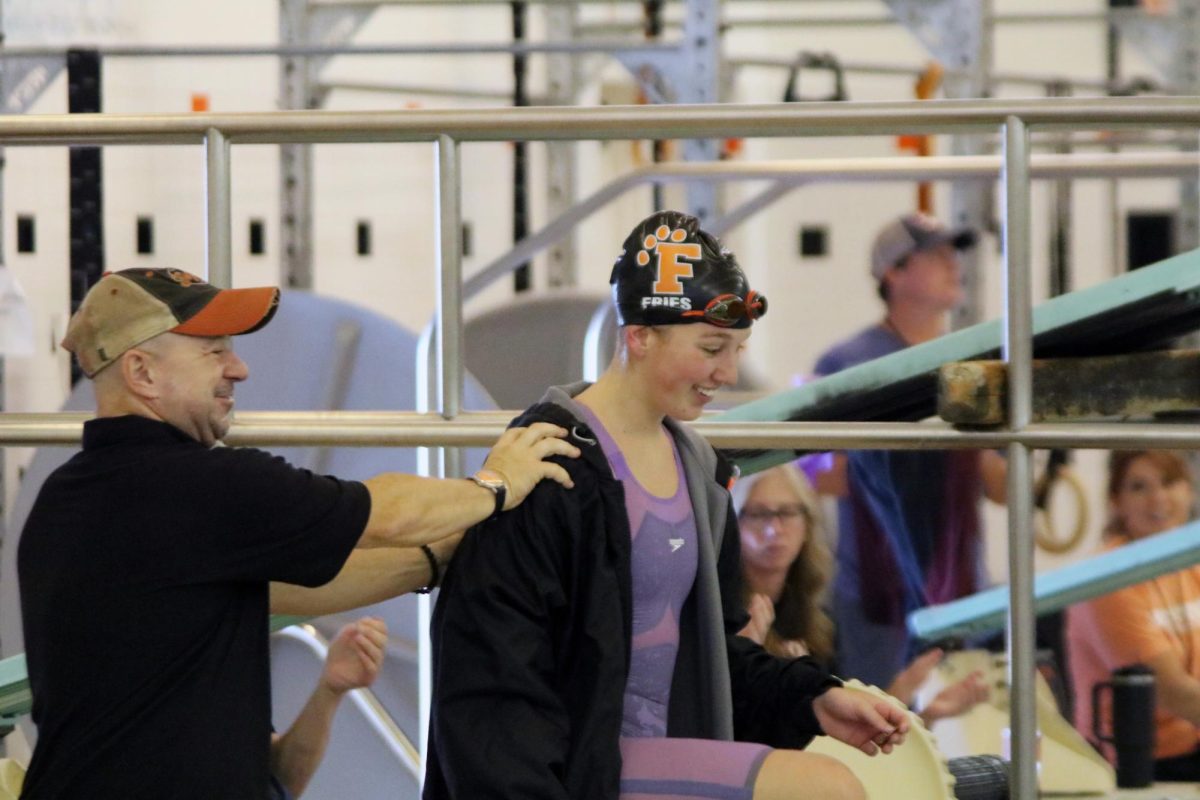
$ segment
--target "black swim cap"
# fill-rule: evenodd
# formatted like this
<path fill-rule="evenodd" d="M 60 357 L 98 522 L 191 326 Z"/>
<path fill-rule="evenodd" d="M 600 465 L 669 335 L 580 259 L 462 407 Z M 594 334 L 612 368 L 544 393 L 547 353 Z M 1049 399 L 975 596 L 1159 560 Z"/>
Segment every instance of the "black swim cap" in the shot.
<path fill-rule="evenodd" d="M 701 229 L 695 217 L 676 211 L 659 211 L 639 223 L 625 241 L 610 278 L 619 324 L 658 325 L 706 322 L 723 327 L 746 328 L 767 311 L 766 299 L 750 289 L 746 278 L 732 253 L 724 249 L 719 240 Z"/>

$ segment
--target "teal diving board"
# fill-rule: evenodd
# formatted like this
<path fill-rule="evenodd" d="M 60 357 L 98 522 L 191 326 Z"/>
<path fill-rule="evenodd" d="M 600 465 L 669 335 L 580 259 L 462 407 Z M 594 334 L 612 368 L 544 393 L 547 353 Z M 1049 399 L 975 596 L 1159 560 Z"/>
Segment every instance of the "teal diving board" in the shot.
<path fill-rule="evenodd" d="M 1042 302 L 1033 309 L 1034 357 L 1043 358 L 1113 355 L 1160 347 L 1176 337 L 1200 328 L 1200 250 L 1194 250 L 1120 276 L 1103 283 Z M 999 357 L 1003 332 L 999 319 L 981 323 L 812 381 L 800 387 L 733 408 L 714 417 L 721 422 L 764 421 L 916 421 L 936 414 L 938 368 L 947 363 Z M 747 475 L 790 460 L 801 454 L 794 450 L 735 450 L 723 450 Z"/>
<path fill-rule="evenodd" d="M 1058 611 L 1070 605 L 1200 563 L 1200 520 L 1123 546 L 1116 549 L 1036 576 L 1034 582 L 1034 608 L 1037 615 Z M 915 637 L 931 640 L 994 630 L 1004 627 L 1009 607 L 1009 590 L 1007 585 L 992 588 L 958 600 L 917 610 L 908 615 L 908 627 Z"/>
<path fill-rule="evenodd" d="M 0 660 L 0 719 L 22 715 L 29 712 L 32 700 L 24 653 Z"/>

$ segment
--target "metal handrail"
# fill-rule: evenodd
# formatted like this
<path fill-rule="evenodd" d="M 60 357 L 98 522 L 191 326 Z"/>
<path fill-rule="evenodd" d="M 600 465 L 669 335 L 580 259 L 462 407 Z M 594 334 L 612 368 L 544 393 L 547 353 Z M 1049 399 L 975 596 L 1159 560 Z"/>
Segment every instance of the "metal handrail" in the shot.
<path fill-rule="evenodd" d="M 153 58 L 314 57 L 391 55 L 396 56 L 472 56 L 534 54 L 652 52 L 670 53 L 679 50 L 680 44 L 672 42 L 641 42 L 628 39 L 597 39 L 579 41 L 543 42 L 460 42 L 405 44 L 347 44 L 333 45 L 311 44 L 275 45 L 195 45 L 131 46 L 101 45 L 91 49 L 106 58 Z M 65 57 L 67 48 L 35 45 L 5 47 L 0 56 L 0 63 L 7 59 Z"/>
<path fill-rule="evenodd" d="M 1099 422 L 1029 424 L 1019 431 L 959 429 L 945 422 L 728 422 L 703 418 L 690 425 L 717 448 L 774 450 L 891 449 L 953 449 L 996 448 L 1014 440 L 1032 448 L 1127 448 L 1152 436 L 1161 447 L 1181 449 L 1200 448 L 1200 427 L 1190 424 Z M 485 412 L 462 412 L 452 419 L 428 412 L 239 412 L 225 440 L 228 445 L 293 446 L 306 445 L 368 447 L 486 447 L 494 443 L 518 411 L 502 410 Z M 84 423 L 92 415 L 75 413 L 9 413 L 0 414 L 0 446 L 78 445 Z"/>
<path fill-rule="evenodd" d="M 1018 100 L 941 100 L 916 102 L 717 105 L 492 108 L 452 110 L 352 111 L 294 111 L 141 115 L 31 115 L 0 117 L 0 146 L 51 145 L 201 144 L 210 130 L 218 130 L 234 144 L 433 142 L 443 136 L 458 142 L 607 140 L 854 136 L 905 133 L 957 133 L 995 131 L 1011 116 L 1046 130 L 1101 130 L 1117 127 L 1145 128 L 1194 127 L 1200 125 L 1200 97 L 1132 97 L 1128 98 L 1061 98 Z"/>

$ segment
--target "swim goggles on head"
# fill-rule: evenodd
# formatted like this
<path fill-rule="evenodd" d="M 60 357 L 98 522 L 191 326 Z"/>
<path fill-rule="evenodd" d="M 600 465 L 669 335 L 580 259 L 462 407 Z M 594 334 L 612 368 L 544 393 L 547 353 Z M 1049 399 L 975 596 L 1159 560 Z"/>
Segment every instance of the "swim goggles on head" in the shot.
<path fill-rule="evenodd" d="M 709 301 L 704 309 L 683 312 L 682 316 L 687 317 L 703 316 L 705 322 L 722 327 L 730 327 L 736 325 L 744 318 L 752 322 L 765 314 L 767 309 L 767 299 L 763 295 L 751 290 L 744 299 L 735 294 L 729 293 L 721 294 Z"/>

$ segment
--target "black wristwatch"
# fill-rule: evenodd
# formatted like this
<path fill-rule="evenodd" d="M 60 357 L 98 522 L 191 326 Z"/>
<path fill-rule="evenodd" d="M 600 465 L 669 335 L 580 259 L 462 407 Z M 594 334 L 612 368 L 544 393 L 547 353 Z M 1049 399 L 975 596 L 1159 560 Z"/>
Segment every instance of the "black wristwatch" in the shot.
<path fill-rule="evenodd" d="M 493 493 L 495 500 L 494 511 L 488 519 L 495 519 L 504 509 L 507 492 L 507 484 L 505 480 L 499 473 L 484 468 L 467 478 L 479 486 L 487 489 Z"/>

